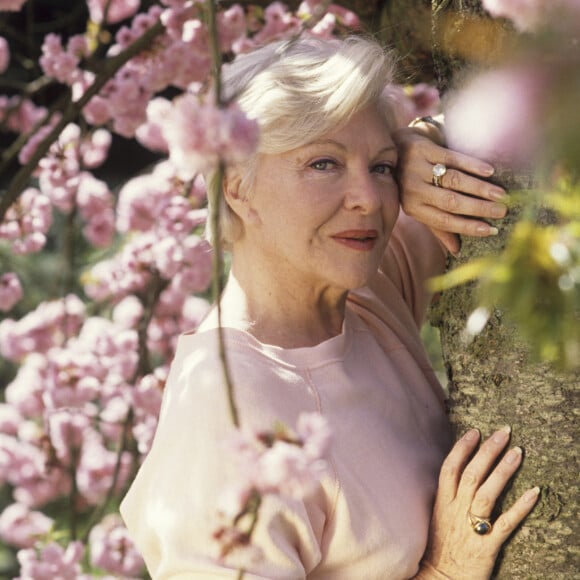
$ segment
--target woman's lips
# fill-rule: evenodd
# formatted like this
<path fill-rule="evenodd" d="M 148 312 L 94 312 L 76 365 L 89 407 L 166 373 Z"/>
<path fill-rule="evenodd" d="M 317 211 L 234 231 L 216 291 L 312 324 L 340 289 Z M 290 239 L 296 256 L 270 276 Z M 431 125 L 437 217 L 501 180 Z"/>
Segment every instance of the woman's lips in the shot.
<path fill-rule="evenodd" d="M 333 235 L 332 238 L 339 243 L 354 250 L 365 251 L 372 250 L 375 246 L 378 238 L 378 234 L 377 230 L 346 230 Z"/>

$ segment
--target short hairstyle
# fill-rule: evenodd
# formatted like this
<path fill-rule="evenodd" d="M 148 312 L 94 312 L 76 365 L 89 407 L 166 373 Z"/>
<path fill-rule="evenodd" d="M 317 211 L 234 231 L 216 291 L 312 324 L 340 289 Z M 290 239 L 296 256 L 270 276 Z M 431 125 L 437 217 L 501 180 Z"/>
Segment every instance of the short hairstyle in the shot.
<path fill-rule="evenodd" d="M 347 123 L 352 116 L 369 105 L 376 104 L 385 115 L 388 125 L 394 129 L 394 114 L 384 89 L 392 82 L 395 68 L 393 55 L 375 41 L 364 36 L 350 36 L 344 39 L 324 39 L 303 36 L 295 39 L 268 44 L 252 52 L 239 56 L 231 63 L 224 65 L 222 73 L 223 85 L 223 97 L 225 101 L 236 100 L 248 117 L 257 121 L 260 129 L 260 138 L 256 155 L 244 162 L 242 185 L 248 188 L 252 181 L 257 157 L 259 153 L 273 154 L 286 152 L 304 145 Z M 220 229 L 222 246 L 228 249 L 241 233 L 241 222 L 227 204 L 222 190 L 220 194 Z M 215 187 L 215 173 L 208 178 L 208 187 Z M 211 238 L 209 219 L 205 234 Z"/>

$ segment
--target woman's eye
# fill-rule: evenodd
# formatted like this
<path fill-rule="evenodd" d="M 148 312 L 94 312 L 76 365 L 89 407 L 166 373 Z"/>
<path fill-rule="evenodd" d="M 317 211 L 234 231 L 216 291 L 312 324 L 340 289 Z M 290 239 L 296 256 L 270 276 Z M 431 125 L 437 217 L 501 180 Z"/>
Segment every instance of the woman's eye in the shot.
<path fill-rule="evenodd" d="M 373 171 L 374 172 L 379 174 L 386 175 L 393 173 L 393 167 L 391 164 L 387 163 L 380 163 L 372 167 Z"/>
<path fill-rule="evenodd" d="M 314 162 L 310 165 L 310 167 L 318 171 L 325 171 L 333 168 L 336 164 L 335 162 L 329 159 L 322 159 Z"/>

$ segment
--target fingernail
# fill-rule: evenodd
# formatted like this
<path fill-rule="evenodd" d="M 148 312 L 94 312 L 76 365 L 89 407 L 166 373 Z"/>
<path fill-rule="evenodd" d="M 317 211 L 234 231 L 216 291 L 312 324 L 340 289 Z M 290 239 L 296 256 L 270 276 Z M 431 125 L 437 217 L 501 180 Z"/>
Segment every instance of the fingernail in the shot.
<path fill-rule="evenodd" d="M 501 218 L 505 216 L 507 212 L 507 209 L 505 205 L 497 204 L 496 204 L 491 207 L 491 212 L 492 217 L 497 218 Z"/>
<path fill-rule="evenodd" d="M 505 191 L 501 190 L 491 190 L 488 195 L 489 195 L 489 198 L 495 201 L 500 201 L 508 199 L 508 195 Z"/>
<path fill-rule="evenodd" d="M 463 439 L 466 441 L 472 441 L 478 438 L 479 438 L 480 434 L 478 430 L 476 429 L 470 429 L 464 434 Z"/>
<path fill-rule="evenodd" d="M 492 441 L 496 443 L 500 444 L 505 442 L 509 436 L 511 432 L 511 428 L 507 425 L 496 431 L 492 437 Z"/>
<path fill-rule="evenodd" d="M 481 173 L 484 175 L 489 176 L 493 175 L 495 171 L 494 167 L 487 165 L 482 165 L 481 168 Z"/>
<path fill-rule="evenodd" d="M 479 225 L 476 229 L 477 233 L 485 236 L 488 235 L 494 236 L 498 235 L 499 231 L 496 227 L 494 227 L 487 225 Z"/>
<path fill-rule="evenodd" d="M 514 464 L 522 455 L 522 449 L 519 447 L 515 447 L 512 449 L 506 454 L 505 459 L 506 463 L 510 464 Z"/>
<path fill-rule="evenodd" d="M 535 487 L 525 492 L 523 499 L 527 502 L 531 503 L 537 499 L 540 493 L 540 488 L 539 486 L 535 486 Z"/>

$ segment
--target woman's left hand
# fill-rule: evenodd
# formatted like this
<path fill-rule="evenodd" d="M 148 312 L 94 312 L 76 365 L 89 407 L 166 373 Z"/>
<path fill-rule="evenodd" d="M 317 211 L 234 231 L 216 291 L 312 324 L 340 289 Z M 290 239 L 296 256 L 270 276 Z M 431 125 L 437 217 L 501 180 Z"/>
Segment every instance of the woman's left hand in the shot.
<path fill-rule="evenodd" d="M 403 128 L 395 132 L 394 138 L 399 150 L 398 176 L 402 209 L 409 215 L 430 227 L 434 234 L 450 252 L 455 254 L 461 249 L 458 234 L 481 237 L 497 234 L 497 229 L 485 221 L 505 217 L 508 208 L 501 202 L 507 199 L 505 190 L 484 180 L 494 173 L 494 168 L 484 161 L 441 147 L 413 128 Z M 438 164 L 443 165 L 446 170 L 439 180 L 439 185 L 434 184 L 433 167 Z"/>

